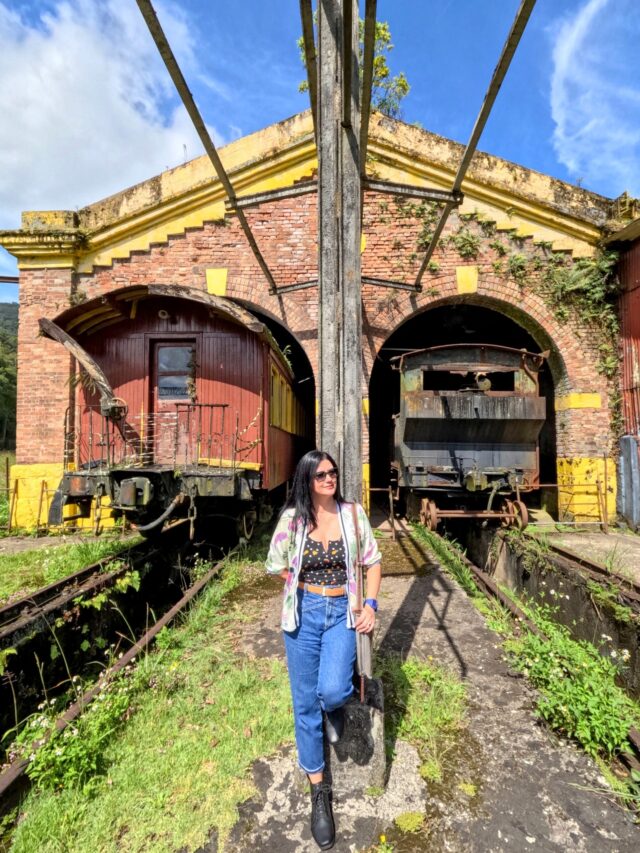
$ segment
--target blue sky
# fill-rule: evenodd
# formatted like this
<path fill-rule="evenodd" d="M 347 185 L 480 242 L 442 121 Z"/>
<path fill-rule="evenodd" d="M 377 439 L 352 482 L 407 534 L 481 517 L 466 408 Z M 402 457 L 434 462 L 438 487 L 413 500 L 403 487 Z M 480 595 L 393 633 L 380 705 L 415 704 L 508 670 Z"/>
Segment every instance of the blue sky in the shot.
<path fill-rule="evenodd" d="M 18 228 L 22 209 L 75 209 L 200 154 L 201 148 L 152 44 L 134 0 L 0 0 L 0 207 L 0 229 Z M 538 0 L 479 147 L 484 150 L 614 198 L 625 190 L 640 197 L 640 5 L 639 0 Z M 303 75 L 295 42 L 300 32 L 298 0 L 158 0 L 155 5 L 198 103 L 219 145 L 307 108 L 307 96 L 296 92 Z M 389 22 L 395 46 L 389 58 L 393 74 L 404 70 L 412 89 L 404 104 L 404 119 L 461 142 L 467 139 L 519 2 L 512 0 L 378 0 L 378 18 Z M 15 260 L 0 248 L 0 274 L 16 274 Z M 0 300 L 16 298 L 16 287 L 0 284 Z"/>

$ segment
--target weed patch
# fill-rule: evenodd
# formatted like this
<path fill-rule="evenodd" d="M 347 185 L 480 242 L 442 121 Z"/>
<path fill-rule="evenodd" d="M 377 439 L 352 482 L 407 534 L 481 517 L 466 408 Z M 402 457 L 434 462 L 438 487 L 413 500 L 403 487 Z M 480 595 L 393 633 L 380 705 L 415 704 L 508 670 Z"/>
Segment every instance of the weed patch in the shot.
<path fill-rule="evenodd" d="M 416 747 L 422 761 L 421 774 L 424 778 L 434 781 L 442 781 L 446 756 L 454 746 L 463 727 L 466 707 L 466 690 L 462 682 L 442 667 L 410 658 L 403 662 L 397 657 L 390 656 L 376 660 L 376 675 L 382 679 L 385 690 L 385 739 L 388 752 L 392 754 L 397 739 L 402 738 Z"/>

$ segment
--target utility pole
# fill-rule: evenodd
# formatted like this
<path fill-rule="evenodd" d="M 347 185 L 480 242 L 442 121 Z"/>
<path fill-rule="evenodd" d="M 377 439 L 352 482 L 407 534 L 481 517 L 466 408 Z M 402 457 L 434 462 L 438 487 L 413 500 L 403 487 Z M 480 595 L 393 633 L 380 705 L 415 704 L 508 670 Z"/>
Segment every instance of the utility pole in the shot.
<path fill-rule="evenodd" d="M 362 497 L 362 330 L 360 249 L 361 220 L 360 93 L 358 66 L 359 9 L 357 0 L 318 0 L 318 67 L 317 130 L 319 175 L 319 446 L 333 455 L 340 467 L 342 488 L 346 498 L 360 501 Z"/>

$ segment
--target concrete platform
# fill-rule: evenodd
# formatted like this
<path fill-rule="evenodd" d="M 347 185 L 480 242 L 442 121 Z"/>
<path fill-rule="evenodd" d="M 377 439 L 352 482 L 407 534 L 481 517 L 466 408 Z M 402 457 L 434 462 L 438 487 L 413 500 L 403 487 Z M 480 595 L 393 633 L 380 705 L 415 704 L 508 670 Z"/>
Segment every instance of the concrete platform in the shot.
<path fill-rule="evenodd" d="M 578 749 L 547 731 L 534 715 L 535 693 L 526 681 L 508 668 L 495 636 L 458 586 L 441 572 L 435 559 L 424 554 L 414 574 L 388 575 L 383 580 L 376 646 L 382 651 L 433 659 L 454 671 L 467 685 L 469 697 L 468 725 L 453 753 L 448 756 L 443 783 L 427 783 L 419 776 L 419 759 L 413 747 L 397 740 L 386 791 L 377 797 L 360 790 L 335 792 L 334 803 L 338 839 L 334 849 L 339 853 L 369 850 L 384 833 L 397 853 L 408 851 L 502 853 L 517 851 L 595 853 L 630 853 L 640 849 L 640 833 L 631 816 L 618 805 L 596 765 Z M 290 748 L 274 758 L 258 762 L 253 769 L 259 796 L 240 807 L 240 817 L 226 848 L 237 853 L 264 851 L 293 852 L 317 850 L 309 834 L 309 797 L 296 783 L 294 750 Z M 259 655 L 284 655 L 278 624 L 279 603 L 275 597 L 265 602 L 260 623 L 249 626 L 242 642 L 245 653 Z M 393 827 L 393 819 L 404 812 L 423 811 L 426 825 L 420 834 L 401 837 Z M 392 549 L 384 555 L 387 569 L 394 561 Z"/>

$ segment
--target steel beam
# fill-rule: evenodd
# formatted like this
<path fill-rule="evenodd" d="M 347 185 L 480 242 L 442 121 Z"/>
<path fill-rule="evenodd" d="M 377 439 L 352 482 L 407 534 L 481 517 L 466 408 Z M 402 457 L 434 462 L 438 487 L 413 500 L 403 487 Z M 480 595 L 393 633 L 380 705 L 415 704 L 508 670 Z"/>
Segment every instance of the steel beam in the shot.
<path fill-rule="evenodd" d="M 243 209 L 260 205 L 260 204 L 292 198 L 317 191 L 318 185 L 316 180 L 310 180 L 301 182 L 295 185 L 274 190 L 262 192 L 245 196 L 241 196 L 235 197 L 234 201 L 229 200 L 225 202 L 225 207 L 230 210 Z"/>
<path fill-rule="evenodd" d="M 312 5 L 311 0 L 300 0 L 300 11 L 302 27 L 304 53 L 311 109 L 315 136 L 317 142 L 318 90 L 317 59 L 315 44 Z"/>
<path fill-rule="evenodd" d="M 402 196 L 419 198 L 433 201 L 441 203 L 450 203 L 455 206 L 461 204 L 464 199 L 464 195 L 460 192 L 454 193 L 450 191 L 432 188 L 418 187 L 406 184 L 363 178 L 363 185 L 364 189 L 369 191 Z"/>
<path fill-rule="evenodd" d="M 377 0 L 366 0 L 364 30 L 363 65 L 361 117 L 360 138 L 360 154 L 361 172 L 363 179 L 366 174 L 366 161 L 368 142 L 369 123 L 373 80 L 373 72 L 375 45 L 375 37 L 377 6 Z"/>
<path fill-rule="evenodd" d="M 372 277 L 364 276 L 361 278 L 362 284 L 367 284 L 377 286 L 403 290 L 407 290 L 413 292 L 419 292 L 419 288 L 412 284 Z"/>
<path fill-rule="evenodd" d="M 195 102 L 150 0 L 136 0 L 139 8 L 168 71 L 207 154 L 223 187 L 232 205 L 236 208 L 236 195 L 233 187 Z M 256 259 L 269 284 L 271 293 L 276 292 L 276 283 L 270 270 L 261 253 L 242 208 L 237 207 L 236 215 Z"/>
<path fill-rule="evenodd" d="M 460 163 L 452 187 L 452 194 L 459 192 L 478 143 L 504 79 L 535 4 L 536 0 L 522 0 L 505 43 L 491 80 L 482 105 Z M 420 288 L 422 278 L 452 209 L 454 205 L 446 204 L 422 262 L 415 284 Z"/>
<path fill-rule="evenodd" d="M 358 0 L 320 0 L 318 22 L 319 91 L 318 98 L 319 228 L 319 446 L 332 454 L 340 466 L 342 487 L 346 498 L 360 500 L 362 491 L 362 320 L 360 266 L 360 230 L 361 196 L 359 147 L 360 131 L 360 109 L 358 67 Z M 345 63 L 345 53 L 351 56 L 350 62 Z"/>

